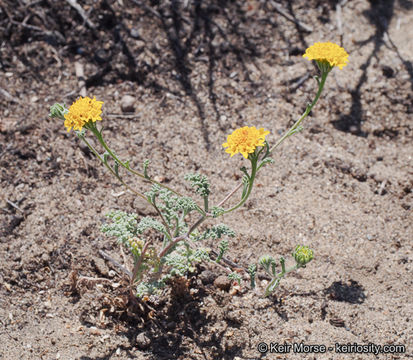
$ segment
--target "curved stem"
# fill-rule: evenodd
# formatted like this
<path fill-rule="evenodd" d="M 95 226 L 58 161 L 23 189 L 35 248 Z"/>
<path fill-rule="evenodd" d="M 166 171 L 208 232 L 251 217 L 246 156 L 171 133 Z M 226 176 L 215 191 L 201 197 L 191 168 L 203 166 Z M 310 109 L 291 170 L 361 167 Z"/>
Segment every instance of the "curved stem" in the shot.
<path fill-rule="evenodd" d="M 120 178 L 118 174 L 103 160 L 101 156 L 92 145 L 88 142 L 84 136 L 80 136 L 81 139 L 88 147 L 94 154 L 106 167 L 126 188 L 135 194 L 146 200 L 148 203 L 152 205 L 148 200 L 145 195 L 137 191 L 132 188 Z"/>
<path fill-rule="evenodd" d="M 95 123 L 91 123 L 93 124 L 89 128 L 94 134 L 103 147 L 113 159 L 117 162 L 124 168 L 131 173 L 143 179 L 144 181 L 149 182 L 153 184 L 156 184 L 170 191 L 179 196 L 183 196 L 181 194 L 169 187 L 144 175 L 144 174 L 132 169 L 125 163 L 120 160 L 113 152 L 109 147 L 104 140 L 102 135 L 97 128 Z"/>
<path fill-rule="evenodd" d="M 109 170 L 128 190 L 144 199 L 148 204 L 152 205 L 159 216 L 164 226 L 167 233 L 167 234 L 164 235 L 169 235 L 169 238 L 172 239 L 172 234 L 171 236 L 170 228 L 167 223 L 158 207 L 157 207 L 155 203 L 151 203 L 144 194 L 140 193 L 140 192 L 135 190 L 128 185 L 102 158 L 98 152 L 94 148 L 86 139 L 83 135 L 81 138 L 89 148 L 95 155 Z"/>
<path fill-rule="evenodd" d="M 257 173 L 257 158 L 253 158 L 251 162 L 252 166 L 250 178 L 248 186 L 248 189 L 246 193 L 238 204 L 233 207 L 229 209 L 224 211 L 221 215 L 226 214 L 235 210 L 242 206 L 246 201 L 251 193 L 253 186 L 254 181 Z"/>
<path fill-rule="evenodd" d="M 322 75 L 321 79 L 318 84 L 319 84 L 319 88 L 313 102 L 308 105 L 305 111 L 302 115 L 288 131 L 279 139 L 275 145 L 273 145 L 269 151 L 271 154 L 273 150 L 274 150 L 288 137 L 293 134 L 293 133 L 304 119 L 310 112 L 315 105 L 319 99 L 324 87 L 329 72 L 323 72 Z"/>
<path fill-rule="evenodd" d="M 223 205 L 228 199 L 234 195 L 236 191 L 237 191 L 242 187 L 243 183 L 242 182 L 239 184 L 229 193 L 227 195 L 223 200 L 219 202 L 217 206 L 219 207 Z"/>
<path fill-rule="evenodd" d="M 161 212 L 156 204 L 156 197 L 154 197 L 153 201 L 154 202 L 150 204 L 155 208 L 155 209 L 161 220 L 164 226 L 167 233 L 167 234 L 164 235 L 169 235 L 169 239 L 172 239 L 172 236 L 170 228 Z"/>
<path fill-rule="evenodd" d="M 286 270 L 285 270 L 278 274 L 274 277 L 273 278 L 267 286 L 265 292 L 264 296 L 266 297 L 271 293 L 270 289 L 273 287 L 275 288 L 280 282 L 283 277 L 287 274 L 300 268 L 301 266 L 298 264 L 296 264 L 296 265 Z M 269 274 L 272 276 L 274 275 Z"/>
<path fill-rule="evenodd" d="M 207 215 L 203 215 L 192 225 L 185 235 L 174 238 L 166 247 L 162 249 L 158 256 L 160 260 L 163 256 L 167 255 L 172 248 L 174 246 L 180 241 L 187 239 L 189 239 L 190 234 L 201 224 L 206 220 L 208 216 Z"/>

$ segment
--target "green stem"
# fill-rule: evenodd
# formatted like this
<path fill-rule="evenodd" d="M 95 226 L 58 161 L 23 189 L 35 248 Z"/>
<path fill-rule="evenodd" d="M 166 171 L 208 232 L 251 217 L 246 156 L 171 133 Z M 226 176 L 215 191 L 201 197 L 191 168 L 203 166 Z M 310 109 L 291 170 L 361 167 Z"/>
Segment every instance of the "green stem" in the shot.
<path fill-rule="evenodd" d="M 209 204 L 208 206 L 208 196 L 204 196 L 204 207 L 205 213 L 208 213 L 209 209 L 208 208 Z"/>
<path fill-rule="evenodd" d="M 222 215 L 225 214 L 229 213 L 237 209 L 243 205 L 246 201 L 251 193 L 256 175 L 257 173 L 257 158 L 252 158 L 251 161 L 252 168 L 248 186 L 248 189 L 245 195 L 244 195 L 239 203 L 233 207 L 223 212 Z"/>
<path fill-rule="evenodd" d="M 171 188 L 159 182 L 152 179 L 137 171 L 132 169 L 125 163 L 120 160 L 113 152 L 108 146 L 104 140 L 102 135 L 97 128 L 95 123 L 92 123 L 90 127 L 89 128 L 97 138 L 103 147 L 113 159 L 117 162 L 124 168 L 131 173 L 143 179 L 144 181 L 149 182 L 153 184 L 156 184 L 170 191 L 179 196 L 183 196 L 182 195 Z"/>
<path fill-rule="evenodd" d="M 94 154 L 106 167 L 125 187 L 135 194 L 139 196 L 152 205 L 148 200 L 145 195 L 137 191 L 132 188 L 122 180 L 118 174 L 104 161 L 100 155 L 92 145 L 88 142 L 84 136 L 79 136 L 82 140 L 89 148 Z"/>
<path fill-rule="evenodd" d="M 156 197 L 154 197 L 153 201 L 154 202 L 150 204 L 155 208 L 155 209 L 158 215 L 159 215 L 162 222 L 164 226 L 167 233 L 167 234 L 164 235 L 169 235 L 169 239 L 172 239 L 172 235 L 170 229 L 170 228 L 161 212 L 157 206 L 156 203 Z"/>
<path fill-rule="evenodd" d="M 325 83 L 326 80 L 329 73 L 328 71 L 322 73 L 322 76 L 320 81 L 319 82 L 319 88 L 317 93 L 312 103 L 308 105 L 305 111 L 302 115 L 290 129 L 280 138 L 274 146 L 272 146 L 269 152 L 272 153 L 272 151 L 276 149 L 281 143 L 295 131 L 304 119 L 308 115 L 319 99 L 324 87 Z"/>
<path fill-rule="evenodd" d="M 175 238 L 166 245 L 161 251 L 158 256 L 159 260 L 160 259 L 169 253 L 176 244 L 181 241 L 189 238 L 190 234 L 200 225 L 206 220 L 208 216 L 207 215 L 203 215 L 193 224 L 185 235 L 181 236 Z"/>
<path fill-rule="evenodd" d="M 299 264 L 296 264 L 296 265 L 286 270 L 285 271 L 285 267 L 283 265 L 283 270 L 281 273 L 277 274 L 277 276 L 273 278 L 266 288 L 265 293 L 265 297 L 269 295 L 270 293 L 270 288 L 276 284 L 276 283 L 278 284 L 283 277 L 287 274 L 291 272 L 296 270 L 301 267 Z"/>

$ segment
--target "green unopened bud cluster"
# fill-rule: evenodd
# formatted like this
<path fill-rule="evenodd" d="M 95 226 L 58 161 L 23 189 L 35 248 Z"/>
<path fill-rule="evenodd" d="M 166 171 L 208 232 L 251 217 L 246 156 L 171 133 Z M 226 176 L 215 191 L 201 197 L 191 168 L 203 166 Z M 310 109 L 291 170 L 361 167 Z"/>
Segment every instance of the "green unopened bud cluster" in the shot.
<path fill-rule="evenodd" d="M 284 276 L 290 272 L 298 269 L 301 267 L 305 267 L 305 265 L 313 259 L 313 251 L 307 246 L 297 245 L 292 255 L 296 263 L 295 265 L 290 268 L 286 269 L 285 261 L 286 261 L 284 257 L 280 257 L 280 270 L 281 271 L 277 272 L 277 263 L 275 259 L 270 255 L 264 255 L 259 259 L 259 263 L 263 268 L 267 274 L 271 277 L 271 280 L 266 288 L 265 293 L 265 297 L 271 294 L 279 284 L 281 280 Z"/>
<path fill-rule="evenodd" d="M 298 264 L 302 267 L 303 267 L 309 262 L 313 259 L 314 255 L 313 254 L 313 250 L 312 250 L 307 246 L 297 245 L 296 249 L 295 250 L 292 255 L 294 258 L 297 264 Z"/>
<path fill-rule="evenodd" d="M 64 104 L 56 103 L 50 107 L 50 111 L 49 116 L 53 118 L 57 118 L 62 120 L 66 120 L 65 119 L 64 115 L 68 113 L 68 110 Z"/>

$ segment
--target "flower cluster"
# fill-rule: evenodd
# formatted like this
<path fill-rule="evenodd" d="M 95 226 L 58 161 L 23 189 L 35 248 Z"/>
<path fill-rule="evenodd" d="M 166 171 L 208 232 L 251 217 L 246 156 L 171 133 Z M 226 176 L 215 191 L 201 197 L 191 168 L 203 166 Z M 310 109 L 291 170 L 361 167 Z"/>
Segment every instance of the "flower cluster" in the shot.
<path fill-rule="evenodd" d="M 265 136 L 269 134 L 269 131 L 265 131 L 263 128 L 257 129 L 253 126 L 252 128 L 247 126 L 237 129 L 231 134 L 227 136 L 227 142 L 221 145 L 228 149 L 224 150 L 232 156 L 240 152 L 245 158 L 248 158 L 249 154 L 254 153 L 255 149 L 259 146 L 264 146 Z"/>
<path fill-rule="evenodd" d="M 102 110 L 103 101 L 97 101 L 95 97 L 92 99 L 88 97 L 80 97 L 70 107 L 68 112 L 64 115 L 65 119 L 64 124 L 68 132 L 72 129 L 80 131 L 87 123 L 91 122 L 95 122 L 98 120 L 102 120 L 101 116 Z"/>
<path fill-rule="evenodd" d="M 347 65 L 348 59 L 349 54 L 343 48 L 338 45 L 334 43 L 328 42 L 316 42 L 315 44 L 306 49 L 306 51 L 303 57 L 309 60 L 315 60 L 319 63 L 327 63 L 331 68 L 335 66 L 339 67 L 340 70 Z"/>

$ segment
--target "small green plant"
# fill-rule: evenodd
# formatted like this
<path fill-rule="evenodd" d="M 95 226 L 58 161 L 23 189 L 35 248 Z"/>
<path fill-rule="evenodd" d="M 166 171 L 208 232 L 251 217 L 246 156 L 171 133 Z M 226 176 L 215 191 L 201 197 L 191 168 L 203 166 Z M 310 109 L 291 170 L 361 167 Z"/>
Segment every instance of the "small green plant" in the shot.
<path fill-rule="evenodd" d="M 313 251 L 306 246 L 297 245 L 295 250 L 292 255 L 296 263 L 295 265 L 288 269 L 286 269 L 285 262 L 285 258 L 281 256 L 280 261 L 281 271 L 277 274 L 276 265 L 276 260 L 270 255 L 266 255 L 262 256 L 259 260 L 260 265 L 264 268 L 265 272 L 272 278 L 265 290 L 265 296 L 268 296 L 279 284 L 282 278 L 288 273 L 298 269 L 301 267 L 305 267 L 307 263 L 313 259 Z M 250 279 L 253 279 L 252 274 Z M 252 285 L 254 280 L 251 280 Z"/>
<path fill-rule="evenodd" d="M 251 193 L 258 173 L 267 165 L 273 162 L 272 156 L 275 150 L 284 140 L 302 129 L 301 123 L 318 101 L 323 89 L 328 75 L 335 65 L 341 68 L 346 65 L 348 55 L 344 49 L 333 43 L 317 43 L 307 49 L 303 56 L 316 61 L 322 76 L 316 78 L 318 90 L 312 103 L 307 106 L 303 114 L 287 132 L 271 147 L 266 137 L 270 133 L 262 128 L 245 126 L 235 130 L 229 135 L 223 146 L 231 156 L 241 153 L 249 162 L 249 167 L 243 166 L 240 170 L 243 174 L 241 183 L 226 195 L 219 203 L 211 205 L 209 200 L 211 189 L 207 176 L 200 174 L 188 174 L 184 177 L 201 201 L 181 194 L 169 187 L 157 181 L 149 175 L 149 160 L 143 160 L 142 172 L 131 168 L 129 160 L 121 160 L 105 141 L 103 134 L 103 127 L 97 128 L 97 121 L 102 120 L 101 115 L 103 102 L 87 97 L 77 99 L 68 110 L 64 104 L 54 104 L 51 108 L 49 116 L 63 120 L 68 131 L 74 129 L 77 135 L 116 179 L 134 194 L 142 198 L 155 210 L 157 217 L 142 217 L 121 211 L 113 211 L 107 215 L 110 221 L 102 227 L 102 232 L 114 237 L 132 254 L 134 265 L 130 278 L 130 285 L 136 295 L 142 296 L 156 292 L 166 284 L 173 277 L 182 277 L 195 270 L 195 265 L 202 261 L 213 261 L 220 264 L 229 249 L 230 239 L 236 235 L 225 223 L 206 227 L 200 227 L 208 219 L 216 219 L 236 210 L 245 204 Z M 296 265 L 286 270 L 284 257 L 280 259 L 281 271 L 277 272 L 275 259 L 269 255 L 259 258 L 259 264 L 271 278 L 264 295 L 267 296 L 274 291 L 284 276 L 291 271 L 304 267 L 313 259 L 313 251 L 308 248 L 298 245 L 293 254 Z M 121 173 L 121 169 L 140 178 L 150 188 L 145 192 L 134 189 L 127 183 Z M 256 286 L 257 265 L 252 263 L 245 271 L 249 276 L 252 289 Z M 228 277 L 240 285 L 242 278 L 238 272 L 231 272 Z M 92 134 L 103 149 L 98 150 L 87 138 L 87 134 Z M 210 238 L 217 246 L 217 252 L 202 245 Z M 225 203 L 239 192 L 240 196 L 233 206 L 226 207 Z M 153 233 L 158 234 L 159 241 Z"/>

